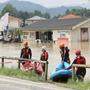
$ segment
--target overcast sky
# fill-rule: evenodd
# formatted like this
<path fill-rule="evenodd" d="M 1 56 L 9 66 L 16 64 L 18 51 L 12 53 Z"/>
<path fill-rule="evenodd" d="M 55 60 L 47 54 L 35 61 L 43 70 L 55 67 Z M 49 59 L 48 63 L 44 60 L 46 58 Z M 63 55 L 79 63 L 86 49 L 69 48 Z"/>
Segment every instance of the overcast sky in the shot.
<path fill-rule="evenodd" d="M 28 1 L 36 3 L 42 5 L 46 7 L 56 7 L 64 5 L 69 6 L 73 5 L 76 6 L 74 5 L 78 6 L 82 4 L 84 4 L 88 2 L 89 1 L 90 1 L 90 0 L 20 0 L 21 1 Z M 9 0 L 0 0 L 0 2 L 4 2 Z"/>

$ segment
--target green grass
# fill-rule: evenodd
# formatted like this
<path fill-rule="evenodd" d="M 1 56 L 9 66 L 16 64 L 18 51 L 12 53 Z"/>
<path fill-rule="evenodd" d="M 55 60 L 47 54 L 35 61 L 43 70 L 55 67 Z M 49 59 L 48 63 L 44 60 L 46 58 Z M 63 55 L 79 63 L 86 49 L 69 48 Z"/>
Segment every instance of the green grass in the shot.
<path fill-rule="evenodd" d="M 28 80 L 37 81 L 42 81 L 43 83 L 44 79 L 43 77 L 36 74 L 35 71 L 26 72 L 19 69 L 14 69 L 4 68 L 0 68 L 0 75 L 8 76 L 13 77 L 24 79 Z"/>
<path fill-rule="evenodd" d="M 28 72 L 22 71 L 19 69 L 14 69 L 4 68 L 0 68 L 0 75 L 8 76 L 13 77 L 24 79 L 38 82 L 41 81 L 39 82 L 44 82 L 44 80 L 45 82 L 44 77 L 39 76 L 33 71 Z M 68 81 L 70 82 L 63 84 L 65 83 L 57 83 L 53 82 L 50 80 L 48 80 L 47 83 L 51 83 L 55 85 L 55 84 L 61 87 L 62 85 L 62 87 L 71 88 L 77 90 L 90 90 L 90 81 L 81 82 L 77 82 L 70 80 Z"/>
<path fill-rule="evenodd" d="M 64 87 L 73 89 L 74 90 L 90 90 L 90 81 L 78 82 L 74 82 L 76 81 L 69 80 L 68 83 L 63 84 L 65 83 L 57 83 L 56 85 Z"/>
<path fill-rule="evenodd" d="M 90 90 L 90 82 L 89 81 L 79 82 L 70 81 L 67 83 L 67 87 L 68 85 L 69 87 L 74 89 L 77 90 Z"/>

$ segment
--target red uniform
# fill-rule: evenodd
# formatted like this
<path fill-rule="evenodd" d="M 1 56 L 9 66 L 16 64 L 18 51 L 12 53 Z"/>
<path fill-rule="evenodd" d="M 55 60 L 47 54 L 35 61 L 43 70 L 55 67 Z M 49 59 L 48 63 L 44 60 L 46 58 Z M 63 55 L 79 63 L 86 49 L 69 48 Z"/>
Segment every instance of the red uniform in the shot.
<path fill-rule="evenodd" d="M 44 51 L 41 55 L 40 60 L 43 61 L 47 61 L 48 59 L 48 52 Z M 43 63 L 42 68 L 43 66 L 43 71 L 45 71 L 45 63 Z"/>
<path fill-rule="evenodd" d="M 79 80 L 80 78 L 81 80 L 81 75 L 84 79 L 84 77 L 86 73 L 86 68 L 82 67 L 78 67 L 76 73 L 76 74 Z M 86 59 L 82 56 L 78 57 L 77 56 L 73 63 L 76 64 L 86 64 Z"/>
<path fill-rule="evenodd" d="M 41 60 L 43 61 L 47 61 L 48 59 L 48 51 L 47 53 L 46 51 L 42 53 L 41 56 Z"/>
<path fill-rule="evenodd" d="M 21 54 L 20 58 L 22 58 L 31 59 L 32 57 L 32 52 L 30 48 L 24 48 L 21 50 Z"/>

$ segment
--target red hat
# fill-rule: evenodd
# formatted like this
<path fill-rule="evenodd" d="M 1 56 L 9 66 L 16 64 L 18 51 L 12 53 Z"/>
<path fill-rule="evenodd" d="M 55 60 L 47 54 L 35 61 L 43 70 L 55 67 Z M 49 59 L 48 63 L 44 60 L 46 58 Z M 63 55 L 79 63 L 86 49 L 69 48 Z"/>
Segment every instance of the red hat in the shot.
<path fill-rule="evenodd" d="M 77 55 L 81 55 L 81 51 L 79 50 L 78 50 L 74 53 Z"/>

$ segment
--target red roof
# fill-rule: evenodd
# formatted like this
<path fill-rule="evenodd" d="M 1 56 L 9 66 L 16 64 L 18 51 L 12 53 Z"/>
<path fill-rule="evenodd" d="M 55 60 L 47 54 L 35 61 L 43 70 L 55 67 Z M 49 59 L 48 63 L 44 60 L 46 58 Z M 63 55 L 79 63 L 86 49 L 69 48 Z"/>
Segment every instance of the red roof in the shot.
<path fill-rule="evenodd" d="M 70 13 L 72 14 L 69 14 L 65 16 L 58 18 L 61 19 L 70 19 L 81 18 L 81 17 L 77 15 Z"/>

